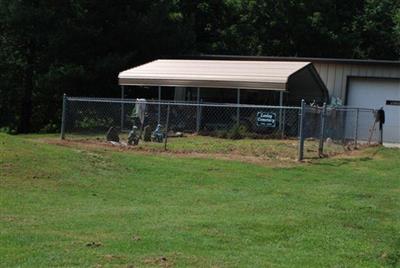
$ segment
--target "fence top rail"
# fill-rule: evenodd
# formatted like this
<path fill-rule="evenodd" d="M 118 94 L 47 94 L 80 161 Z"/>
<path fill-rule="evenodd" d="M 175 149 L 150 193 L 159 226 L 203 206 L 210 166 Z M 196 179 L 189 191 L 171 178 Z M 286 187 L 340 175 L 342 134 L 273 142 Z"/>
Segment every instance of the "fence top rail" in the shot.
<path fill-rule="evenodd" d="M 164 100 L 160 101 L 156 100 L 149 100 L 143 101 L 135 99 L 126 99 L 104 98 L 78 97 L 67 97 L 67 101 L 84 102 L 112 103 L 129 104 L 139 104 L 160 105 L 183 106 L 191 106 L 214 107 L 220 107 L 243 108 L 253 108 L 276 109 L 287 109 L 300 110 L 302 107 L 288 106 L 283 106 L 261 105 L 244 104 L 230 103 L 215 103 L 199 102 L 201 103 L 193 102 L 172 101 Z"/>
<path fill-rule="evenodd" d="M 195 101 L 186 101 L 164 100 L 159 101 L 157 100 L 146 100 L 144 101 L 136 99 L 105 98 L 93 97 L 66 97 L 67 101 L 86 102 L 113 103 L 128 104 L 135 104 L 139 103 L 152 105 L 157 104 L 163 105 L 190 106 L 215 107 L 221 107 L 244 108 L 253 108 L 276 109 L 286 109 L 301 110 L 301 107 L 291 106 L 258 105 L 248 104 L 226 103 L 218 103 L 202 102 L 198 103 Z M 372 112 L 376 111 L 376 109 L 356 107 L 347 106 L 335 107 L 329 107 L 328 105 L 327 110 L 330 111 L 351 111 L 368 112 Z M 313 106 L 307 105 L 306 109 L 322 110 L 324 108 L 321 106 Z"/>
<path fill-rule="evenodd" d="M 360 112 L 373 112 L 377 110 L 375 109 L 370 108 L 366 108 L 347 106 L 343 106 L 339 107 L 327 107 L 327 111 L 335 111 L 352 112 L 356 112 L 357 110 Z M 309 110 L 313 110 L 322 111 L 323 109 L 323 107 L 315 106 L 306 106 L 306 109 Z"/>

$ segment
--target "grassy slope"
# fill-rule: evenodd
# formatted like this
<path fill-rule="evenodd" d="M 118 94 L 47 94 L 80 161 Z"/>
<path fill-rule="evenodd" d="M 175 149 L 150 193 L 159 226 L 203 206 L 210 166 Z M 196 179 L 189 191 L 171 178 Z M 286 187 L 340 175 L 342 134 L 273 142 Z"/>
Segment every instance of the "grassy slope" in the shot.
<path fill-rule="evenodd" d="M 400 150 L 370 148 L 366 157 L 358 158 L 321 160 L 317 163 L 289 168 L 277 168 L 227 161 L 135 155 L 102 149 L 91 151 L 43 144 L 30 140 L 0 134 L 0 242 L 0 265 L 7 267 L 19 265 L 28 267 L 47 266 L 94 266 L 98 265 L 173 266 L 261 267 L 270 266 L 296 267 L 301 266 L 367 267 L 400 265 Z M 90 247 L 85 244 L 92 242 L 101 243 L 100 247 Z M 131 236 L 140 236 L 137 242 Z M 159 257 L 166 256 L 166 262 Z"/>

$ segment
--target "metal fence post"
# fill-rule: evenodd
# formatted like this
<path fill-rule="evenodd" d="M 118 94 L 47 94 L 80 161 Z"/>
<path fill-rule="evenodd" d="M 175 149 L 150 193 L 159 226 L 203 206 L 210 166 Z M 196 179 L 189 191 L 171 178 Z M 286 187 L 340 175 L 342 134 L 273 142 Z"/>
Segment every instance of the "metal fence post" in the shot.
<path fill-rule="evenodd" d="M 320 133 L 319 150 L 318 148 L 319 157 L 322 157 L 323 155 L 324 140 L 325 124 L 326 116 L 327 106 L 325 102 L 323 105 L 321 116 L 321 124 Z"/>
<path fill-rule="evenodd" d="M 380 121 L 379 123 L 379 127 L 380 135 L 380 139 L 379 144 L 382 145 L 383 145 L 383 125 Z"/>
<path fill-rule="evenodd" d="M 125 96 L 125 90 L 124 86 L 121 86 L 121 108 L 120 125 L 120 130 L 122 133 L 124 126 L 125 109 L 124 101 L 123 103 Z"/>
<path fill-rule="evenodd" d="M 200 105 L 199 106 L 200 100 L 200 88 L 197 88 L 197 101 L 196 118 L 196 133 L 198 133 L 200 129 L 201 116 Z"/>
<path fill-rule="evenodd" d="M 283 109 L 282 124 L 281 139 L 284 139 L 285 137 L 285 133 L 286 117 L 286 109 L 287 108 Z"/>
<path fill-rule="evenodd" d="M 168 132 L 169 126 L 170 109 L 170 105 L 168 105 L 167 108 L 167 114 L 166 123 L 165 132 L 164 147 L 165 152 L 167 149 Z"/>
<path fill-rule="evenodd" d="M 240 102 L 240 90 L 238 87 L 237 92 L 237 102 L 236 117 L 237 124 L 239 127 L 240 123 L 240 106 L 239 108 Z"/>
<path fill-rule="evenodd" d="M 282 128 L 282 114 L 283 98 L 283 91 L 280 91 L 279 94 L 279 107 L 280 105 L 279 114 L 279 130 L 283 129 Z"/>
<path fill-rule="evenodd" d="M 359 108 L 356 108 L 356 114 L 355 127 L 355 131 L 354 144 L 355 148 L 357 148 L 358 136 L 358 129 L 359 113 Z"/>
<path fill-rule="evenodd" d="M 158 89 L 158 114 L 157 123 L 160 124 L 161 118 L 161 86 L 159 86 Z"/>
<path fill-rule="evenodd" d="M 63 141 L 65 138 L 65 134 L 66 122 L 67 104 L 67 96 L 64 92 L 63 97 L 62 113 L 61 128 L 61 132 L 60 137 Z"/>
<path fill-rule="evenodd" d="M 301 102 L 301 112 L 300 116 L 299 133 L 299 144 L 298 157 L 298 161 L 302 161 L 304 157 L 304 129 L 305 111 L 305 103 L 304 98 Z"/>

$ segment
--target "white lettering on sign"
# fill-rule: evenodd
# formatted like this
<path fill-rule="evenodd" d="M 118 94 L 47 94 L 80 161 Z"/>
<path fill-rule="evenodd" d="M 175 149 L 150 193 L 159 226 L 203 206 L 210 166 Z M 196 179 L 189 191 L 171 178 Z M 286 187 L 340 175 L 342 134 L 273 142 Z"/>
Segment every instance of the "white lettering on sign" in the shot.
<path fill-rule="evenodd" d="M 256 119 L 256 125 L 261 127 L 274 128 L 276 127 L 276 113 L 270 112 L 257 112 Z"/>

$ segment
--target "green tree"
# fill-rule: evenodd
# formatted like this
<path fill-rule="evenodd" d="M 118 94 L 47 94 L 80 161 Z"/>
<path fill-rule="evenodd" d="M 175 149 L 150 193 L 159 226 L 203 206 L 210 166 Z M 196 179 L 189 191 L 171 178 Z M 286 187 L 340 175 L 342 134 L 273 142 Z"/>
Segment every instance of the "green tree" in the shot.
<path fill-rule="evenodd" d="M 398 36 L 400 1 L 386 0 L 366 0 L 362 14 L 356 17 L 354 24 L 355 25 L 355 29 L 359 34 L 354 51 L 356 57 L 361 58 L 388 59 L 399 59 L 399 49 Z"/>
<path fill-rule="evenodd" d="M 218 54 L 327 57 L 400 59 L 400 1 L 386 0 L 224 0 L 217 1 L 205 0 L 192 1 L 176 0 L 17 0 L 0 0 L 0 127 L 8 126 L 21 132 L 37 131 L 43 129 L 50 130 L 59 124 L 60 119 L 62 95 L 118 97 L 117 74 L 122 70 L 161 57 L 203 53 Z"/>
<path fill-rule="evenodd" d="M 1 29 L 0 50 L 0 69 L 4 72 L 0 73 L 0 93 L 2 97 L 0 103 L 0 126 L 8 125 L 17 128 L 19 132 L 36 131 L 47 125 L 57 124 L 59 121 L 61 97 L 64 92 L 72 95 L 103 96 L 118 96 L 116 75 L 123 69 L 163 55 L 182 53 L 190 50 L 193 42 L 191 27 L 183 22 L 177 3 L 170 1 L 150 1 L 138 0 L 128 3 L 122 0 L 83 0 L 69 1 L 23 0 L 19 1 L 0 0 L 0 25 Z"/>

